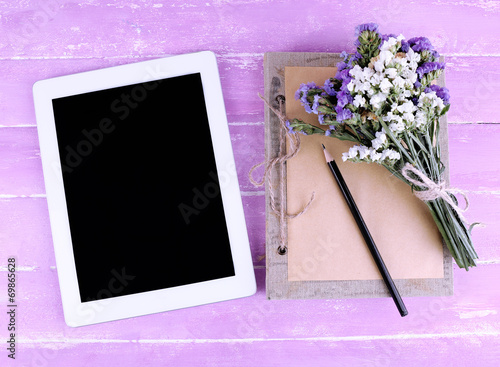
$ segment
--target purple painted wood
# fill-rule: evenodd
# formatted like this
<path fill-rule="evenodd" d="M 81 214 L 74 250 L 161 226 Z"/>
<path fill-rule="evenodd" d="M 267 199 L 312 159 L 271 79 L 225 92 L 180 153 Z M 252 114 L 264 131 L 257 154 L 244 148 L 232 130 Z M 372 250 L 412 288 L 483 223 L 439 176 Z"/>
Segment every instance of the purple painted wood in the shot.
<path fill-rule="evenodd" d="M 0 126 L 35 125 L 31 87 L 35 81 L 67 74 L 86 71 L 149 59 L 153 57 L 128 58 L 124 57 L 79 59 L 71 57 L 68 59 L 40 59 L 2 60 L 2 86 L 0 90 L 0 117 Z M 496 91 L 500 86 L 499 77 L 500 57 L 474 57 L 460 56 L 446 58 L 447 66 L 446 84 L 452 92 L 452 107 L 448 115 L 450 123 L 485 122 L 500 122 L 500 115 L 495 111 L 499 100 Z M 258 92 L 263 93 L 263 53 L 229 55 L 223 52 L 217 52 L 228 119 L 232 123 L 263 123 L 263 103 L 258 97 Z M 334 51 L 340 51 L 344 49 L 339 47 Z M 162 53 L 154 56 L 161 57 Z M 23 108 L 18 107 L 22 104 Z"/>
<path fill-rule="evenodd" d="M 236 0 L 207 2 L 120 0 L 108 3 L 92 0 L 5 0 L 0 6 L 0 289 L 6 290 L 6 258 L 15 254 L 19 265 L 19 359 L 10 364 L 2 342 L 7 340 L 6 317 L 0 318 L 1 366 L 152 366 L 163 365 L 248 366 L 261 365 L 320 366 L 465 365 L 498 366 L 500 358 L 500 294 L 497 283 L 500 275 L 500 165 L 498 97 L 496 92 L 500 84 L 500 47 L 498 41 L 500 6 L 497 1 L 424 1 L 414 2 L 370 0 L 359 2 Z M 369 21 L 378 22 L 383 33 L 403 33 L 406 37 L 427 36 L 447 60 L 447 84 L 453 96 L 449 119 L 451 185 L 469 191 L 471 206 L 466 218 L 483 222 L 488 226 L 473 230 L 473 238 L 480 257 L 479 267 L 467 272 L 455 268 L 455 296 L 442 298 L 410 298 L 405 301 L 411 315 L 401 320 L 389 299 L 363 299 L 266 301 L 265 296 L 265 224 L 263 188 L 254 188 L 246 177 L 250 167 L 264 158 L 263 104 L 256 94 L 263 91 L 263 54 L 268 51 L 354 51 L 354 25 Z M 75 329 L 64 326 L 49 224 L 30 86 L 38 79 L 206 49 L 217 53 L 258 285 L 255 297 Z M 0 291 L 0 308 L 7 304 L 5 291 Z"/>

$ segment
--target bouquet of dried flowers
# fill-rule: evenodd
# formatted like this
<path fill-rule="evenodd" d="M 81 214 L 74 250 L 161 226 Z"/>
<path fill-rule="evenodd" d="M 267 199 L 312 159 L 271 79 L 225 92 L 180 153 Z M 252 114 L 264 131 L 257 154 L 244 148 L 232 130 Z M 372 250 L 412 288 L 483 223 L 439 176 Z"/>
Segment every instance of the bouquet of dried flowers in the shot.
<path fill-rule="evenodd" d="M 406 40 L 402 35 L 381 35 L 373 22 L 356 27 L 356 42 L 357 50 L 354 55 L 341 54 L 343 61 L 339 63 L 336 75 L 325 81 L 324 85 L 309 83 L 302 84 L 295 95 L 308 113 L 317 114 L 319 122 L 326 130 L 297 119 L 288 120 L 286 124 L 291 133 L 320 134 L 356 143 L 341 158 L 354 162 L 373 162 L 383 165 L 395 176 L 411 186 L 417 196 L 426 203 L 447 246 L 459 267 L 467 269 L 475 265 L 476 254 L 471 240 L 470 231 L 474 225 L 467 226 L 453 189 L 446 189 L 442 176 L 445 167 L 440 158 L 439 131 L 439 119 L 450 109 L 450 96 L 447 88 L 433 84 L 444 70 L 445 64 L 438 61 L 439 55 L 426 37 L 417 37 Z"/>

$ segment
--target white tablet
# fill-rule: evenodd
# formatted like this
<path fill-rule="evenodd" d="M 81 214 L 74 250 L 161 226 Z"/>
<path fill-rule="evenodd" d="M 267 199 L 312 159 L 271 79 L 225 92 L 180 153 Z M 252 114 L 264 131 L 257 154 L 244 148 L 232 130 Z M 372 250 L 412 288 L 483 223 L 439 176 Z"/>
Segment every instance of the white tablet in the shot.
<path fill-rule="evenodd" d="M 33 87 L 36 115 L 49 212 L 65 320 L 69 326 L 79 326 L 171 310 L 248 296 L 255 293 L 256 285 L 241 199 L 215 55 L 210 52 L 200 52 L 103 69 L 39 81 Z"/>

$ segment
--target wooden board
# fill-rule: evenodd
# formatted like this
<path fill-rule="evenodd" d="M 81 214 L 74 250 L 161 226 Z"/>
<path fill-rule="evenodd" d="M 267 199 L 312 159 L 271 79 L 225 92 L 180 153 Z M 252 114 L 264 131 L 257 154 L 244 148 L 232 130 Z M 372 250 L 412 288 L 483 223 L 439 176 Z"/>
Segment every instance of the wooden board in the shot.
<path fill-rule="evenodd" d="M 266 294 L 268 299 L 346 298 L 385 297 L 390 297 L 390 293 L 382 279 L 372 280 L 288 281 L 288 255 L 277 250 L 280 245 L 279 236 L 281 223 L 279 219 L 272 211 L 270 203 L 271 189 L 273 191 L 278 208 L 282 206 L 286 207 L 286 199 L 280 199 L 279 190 L 281 184 L 280 180 L 279 167 L 276 166 L 271 174 L 271 185 L 266 185 Z M 284 95 L 285 87 L 284 67 L 291 66 L 320 67 L 334 67 L 341 60 L 339 54 L 327 53 L 266 53 L 264 59 L 264 74 L 265 98 L 274 107 L 278 109 L 280 100 L 286 102 Z M 395 279 L 396 286 L 403 297 L 414 296 L 446 296 L 453 295 L 453 281 L 452 258 L 445 244 L 443 242 L 443 264 L 444 278 L 408 279 Z M 265 112 L 265 138 L 266 160 L 274 158 L 279 154 L 281 140 L 281 150 L 284 151 L 285 131 L 280 126 L 279 119 L 268 107 Z M 442 160 L 446 167 L 444 175 L 445 180 L 449 183 L 448 136 L 446 115 L 440 122 L 440 141 L 442 152 Z M 443 73 L 437 84 L 444 86 L 445 82 Z M 286 179 L 286 166 L 284 178 Z M 286 191 L 286 181 L 284 187 Z"/>
<path fill-rule="evenodd" d="M 16 255 L 19 265 L 18 353 L 14 361 L 1 354 L 0 366 L 95 367 L 162 366 L 252 367 L 257 365 L 298 367 L 375 366 L 497 366 L 500 359 L 500 245 L 500 146 L 500 119 L 497 90 L 500 85 L 500 45 L 497 31 L 500 20 L 499 1 L 361 1 L 209 1 L 205 2 L 134 0 L 100 1 L 51 0 L 29 1 L 5 0 L 1 7 L 0 75 L 1 142 L 0 147 L 0 265 L 1 305 L 7 305 L 7 257 Z M 264 107 L 257 93 L 264 94 L 263 51 L 293 51 L 354 52 L 354 26 L 369 21 L 378 22 L 381 32 L 428 37 L 439 52 L 446 56 L 446 82 L 450 90 L 452 106 L 448 114 L 450 151 L 451 186 L 468 190 L 471 207 L 466 213 L 467 220 L 484 222 L 486 227 L 473 229 L 472 236 L 479 256 L 478 267 L 467 272 L 455 267 L 453 297 L 416 297 L 405 299 L 410 315 L 401 319 L 390 298 L 267 301 L 265 291 L 265 190 L 253 186 L 247 176 L 251 167 L 264 159 Z M 63 316 L 43 182 L 31 88 L 36 80 L 171 55 L 210 49 L 217 54 L 233 146 L 259 290 L 253 297 L 74 329 L 66 327 Z M 4 348 L 8 339 L 7 321 L 4 317 L 0 333 Z M 192 129 L 183 130 L 175 134 L 192 134 Z M 184 126 L 185 121 L 174 121 L 174 126 Z"/>

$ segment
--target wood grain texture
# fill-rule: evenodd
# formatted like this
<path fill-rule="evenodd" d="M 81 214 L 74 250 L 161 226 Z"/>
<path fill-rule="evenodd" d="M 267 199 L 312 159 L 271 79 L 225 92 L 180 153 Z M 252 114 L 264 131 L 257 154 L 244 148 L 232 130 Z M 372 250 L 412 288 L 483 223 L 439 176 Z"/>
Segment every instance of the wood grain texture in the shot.
<path fill-rule="evenodd" d="M 195 365 L 214 366 L 401 366 L 498 366 L 500 359 L 500 297 L 497 279 L 500 275 L 500 165 L 498 95 L 500 84 L 500 45 L 498 41 L 500 6 L 498 1 L 425 0 L 416 2 L 368 0 L 362 1 L 209 0 L 204 2 L 133 0 L 102 1 L 96 0 L 3 0 L 0 9 L 0 289 L 6 290 L 6 257 L 16 255 L 20 266 L 19 277 L 19 360 L 8 361 L 4 348 L 7 335 L 5 317 L 0 317 L 0 366 L 191 366 Z M 454 267 L 454 297 L 418 297 L 405 299 L 410 315 L 402 320 L 388 298 L 361 299 L 265 301 L 265 200 L 263 188 L 254 188 L 245 176 L 252 165 L 264 159 L 264 106 L 257 94 L 264 92 L 263 61 L 264 52 L 353 52 L 354 26 L 369 21 L 378 22 L 383 33 L 403 33 L 406 37 L 427 36 L 447 60 L 446 83 L 453 97 L 449 118 L 450 184 L 469 191 L 471 206 L 465 217 L 486 223 L 486 227 L 474 229 L 473 239 L 480 257 L 479 266 L 467 272 Z M 76 329 L 64 325 L 47 211 L 31 92 L 32 84 L 39 79 L 205 49 L 213 50 L 218 57 L 224 95 L 258 284 L 258 294 L 249 298 Z M 0 291 L 0 309 L 6 305 L 5 291 Z"/>

